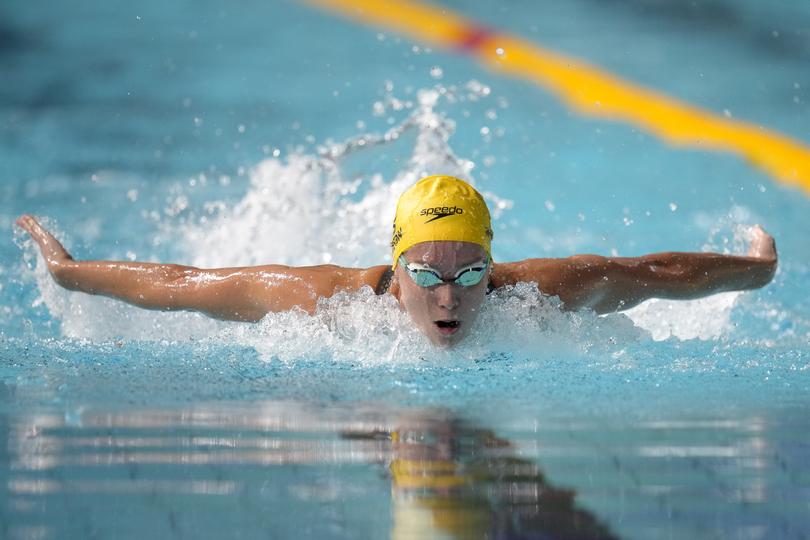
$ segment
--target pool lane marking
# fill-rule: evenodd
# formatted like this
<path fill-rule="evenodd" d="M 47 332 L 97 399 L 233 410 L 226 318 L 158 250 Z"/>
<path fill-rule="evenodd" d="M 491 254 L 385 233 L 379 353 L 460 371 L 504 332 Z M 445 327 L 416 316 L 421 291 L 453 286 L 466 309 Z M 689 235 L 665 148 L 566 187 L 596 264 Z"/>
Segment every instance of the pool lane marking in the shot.
<path fill-rule="evenodd" d="M 730 152 L 742 156 L 777 180 L 810 193 L 810 146 L 773 130 L 742 121 L 723 117 L 629 82 L 596 67 L 544 48 L 532 42 L 477 25 L 450 10 L 411 0 L 305 0 L 310 3 L 367 23 L 386 27 L 433 45 L 463 51 L 475 56 L 491 69 L 533 82 L 557 95 L 572 108 L 587 115 L 625 122 L 655 135 L 672 145 Z"/>

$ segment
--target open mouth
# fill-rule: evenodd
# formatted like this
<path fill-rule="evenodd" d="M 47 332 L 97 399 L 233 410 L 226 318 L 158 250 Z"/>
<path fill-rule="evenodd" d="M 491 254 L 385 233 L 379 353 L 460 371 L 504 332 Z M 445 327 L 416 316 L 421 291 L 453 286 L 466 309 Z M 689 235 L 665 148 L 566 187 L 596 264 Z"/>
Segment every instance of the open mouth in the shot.
<path fill-rule="evenodd" d="M 441 333 L 449 335 L 454 333 L 458 331 L 460 327 L 460 321 L 454 320 L 440 320 L 434 322 Z"/>

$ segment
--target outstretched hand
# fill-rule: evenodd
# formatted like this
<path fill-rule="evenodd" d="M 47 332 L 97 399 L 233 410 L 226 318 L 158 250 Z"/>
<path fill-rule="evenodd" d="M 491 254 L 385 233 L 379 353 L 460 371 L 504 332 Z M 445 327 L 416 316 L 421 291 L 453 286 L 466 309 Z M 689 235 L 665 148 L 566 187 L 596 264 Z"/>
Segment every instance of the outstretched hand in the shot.
<path fill-rule="evenodd" d="M 22 215 L 16 220 L 16 224 L 30 234 L 33 239 L 38 245 L 43 256 L 48 265 L 51 269 L 61 263 L 74 260 L 73 258 L 56 238 L 49 232 L 31 215 Z"/>
<path fill-rule="evenodd" d="M 769 260 L 777 260 L 777 253 L 774 238 L 759 225 L 754 225 L 750 231 L 752 236 L 748 251 L 748 256 Z"/>

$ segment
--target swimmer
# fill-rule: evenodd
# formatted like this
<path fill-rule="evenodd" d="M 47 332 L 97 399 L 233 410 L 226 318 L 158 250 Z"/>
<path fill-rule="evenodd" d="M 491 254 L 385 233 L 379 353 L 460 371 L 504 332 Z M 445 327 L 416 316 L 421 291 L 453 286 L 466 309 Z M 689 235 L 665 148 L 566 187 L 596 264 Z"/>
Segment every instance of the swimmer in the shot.
<path fill-rule="evenodd" d="M 320 298 L 328 298 L 340 291 L 355 291 L 369 286 L 378 294 L 392 294 L 415 324 L 436 347 L 451 347 L 467 336 L 489 291 L 521 282 L 534 282 L 542 294 L 559 297 L 565 310 L 589 309 L 601 314 L 625 310 L 651 298 L 694 299 L 721 292 L 760 288 L 770 282 L 778 265 L 774 239 L 757 225 L 746 256 L 705 253 L 664 252 L 636 257 L 606 257 L 594 255 L 576 255 L 564 258 L 536 258 L 513 262 L 496 263 L 491 256 L 492 231 L 489 211 L 481 195 L 467 183 L 455 177 L 438 175 L 424 178 L 400 195 L 394 220 L 391 264 L 362 268 L 349 268 L 332 265 L 297 267 L 278 265 L 206 269 L 170 264 L 75 260 L 56 239 L 30 215 L 23 215 L 15 222 L 33 237 L 56 283 L 69 290 L 111 297 L 145 309 L 198 311 L 216 319 L 257 322 L 268 313 L 300 308 L 312 315 Z"/>

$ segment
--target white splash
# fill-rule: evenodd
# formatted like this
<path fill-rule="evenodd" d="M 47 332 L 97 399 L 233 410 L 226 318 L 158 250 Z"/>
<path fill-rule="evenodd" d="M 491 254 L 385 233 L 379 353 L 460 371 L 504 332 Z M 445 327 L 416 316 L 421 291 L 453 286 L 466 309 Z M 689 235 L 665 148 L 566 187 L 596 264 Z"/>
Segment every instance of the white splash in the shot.
<path fill-rule="evenodd" d="M 216 215 L 182 225 L 181 245 L 193 246 L 191 257 L 196 265 L 206 267 L 276 263 L 302 265 L 332 263 L 367 266 L 381 264 L 389 255 L 390 231 L 397 199 L 404 190 L 424 175 L 438 171 L 463 178 L 474 184 L 471 174 L 473 163 L 456 157 L 447 143 L 454 129 L 453 122 L 434 110 L 440 94 L 438 90 L 421 91 L 410 115 L 400 124 L 382 135 L 364 135 L 319 149 L 320 155 L 293 154 L 285 160 L 270 158 L 259 163 L 250 173 L 250 187 L 242 199 L 231 207 L 223 203 L 209 206 L 222 209 Z M 373 151 L 378 147 L 392 144 L 405 134 L 415 132 L 415 140 L 410 160 L 390 179 L 375 171 L 356 177 L 347 178 L 341 163 L 353 153 Z M 512 203 L 485 193 L 492 202 L 497 215 Z"/>
<path fill-rule="evenodd" d="M 683 340 L 695 339 L 712 340 L 727 334 L 733 329 L 732 318 L 733 309 L 743 292 L 727 292 L 692 301 L 650 300 L 626 312 L 636 325 L 648 331 L 654 340 L 660 341 L 673 337 Z M 709 231 L 708 241 L 703 246 L 704 251 L 723 253 L 744 253 L 752 238 L 751 227 L 741 224 L 760 221 L 746 208 L 734 205 L 726 214 L 719 216 L 709 216 L 701 214 L 696 217 L 697 223 Z"/>
<path fill-rule="evenodd" d="M 352 294 L 341 293 L 322 302 L 313 317 L 299 311 L 270 314 L 256 326 L 243 325 L 225 330 L 219 337 L 252 346 L 265 358 L 293 362 L 298 359 L 325 359 L 364 365 L 389 365 L 428 362 L 435 364 L 508 355 L 551 358 L 556 353 L 567 355 L 587 352 L 592 350 L 616 352 L 642 337 L 642 333 L 623 315 L 599 317 L 592 313 L 567 313 L 559 309 L 559 302 L 541 294 L 535 284 L 522 283 L 515 287 L 500 290 L 488 296 L 468 337 L 453 349 L 437 349 L 415 327 L 391 295 L 378 296 L 368 287 Z"/>
<path fill-rule="evenodd" d="M 323 358 L 371 364 L 477 358 L 495 353 L 545 355 L 561 350 L 621 352 L 623 345 L 641 338 L 645 329 L 655 339 L 712 339 L 727 331 L 737 292 L 693 302 L 650 301 L 622 315 L 599 317 L 591 313 L 563 313 L 554 300 L 541 295 L 533 285 L 525 284 L 490 294 L 469 339 L 449 352 L 435 349 L 416 329 L 391 296 L 375 296 L 369 289 L 324 300 L 313 317 L 299 311 L 271 314 L 257 324 L 219 322 L 197 314 L 145 311 L 113 300 L 65 291 L 53 283 L 40 256 L 34 272 L 43 301 L 66 337 L 95 340 L 206 341 L 243 344 L 254 347 L 263 357 L 291 362 L 303 358 Z M 448 143 L 455 124 L 435 108 L 442 98 L 451 102 L 459 92 L 472 92 L 476 99 L 487 96 L 488 89 L 476 83 L 461 89 L 440 86 L 419 92 L 415 104 L 392 99 L 375 105 L 375 112 L 385 113 L 387 108 L 409 111 L 404 121 L 380 135 L 367 134 L 320 148 L 317 155 L 295 152 L 285 159 L 270 158 L 256 165 L 250 173 L 250 184 L 242 199 L 234 204 L 209 200 L 205 213 L 193 219 L 170 217 L 168 225 L 176 243 L 192 250 L 187 254 L 196 266 L 211 267 L 275 263 L 301 265 L 329 263 L 364 266 L 384 263 L 389 255 L 389 235 L 396 201 L 400 193 L 423 175 L 440 171 L 472 181 L 473 162 L 456 157 Z M 373 168 L 360 174 L 349 174 L 345 162 L 352 156 L 392 146 L 412 135 L 412 150 L 406 163 L 389 176 Z M 491 193 L 483 193 L 490 202 L 495 220 L 513 204 Z"/>
<path fill-rule="evenodd" d="M 696 300 L 678 301 L 655 299 L 643 303 L 627 311 L 627 316 L 639 327 L 649 332 L 652 338 L 657 341 L 664 340 L 673 337 L 683 340 L 694 339 L 708 340 L 717 338 L 727 333 L 732 328 L 731 317 L 733 308 L 741 292 L 727 292 Z"/>

